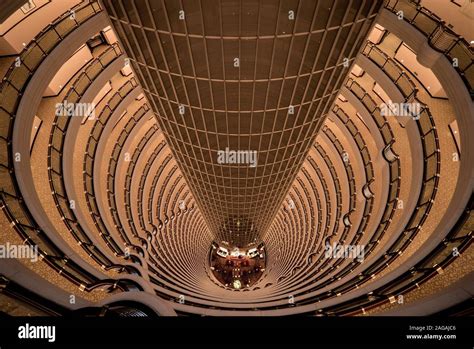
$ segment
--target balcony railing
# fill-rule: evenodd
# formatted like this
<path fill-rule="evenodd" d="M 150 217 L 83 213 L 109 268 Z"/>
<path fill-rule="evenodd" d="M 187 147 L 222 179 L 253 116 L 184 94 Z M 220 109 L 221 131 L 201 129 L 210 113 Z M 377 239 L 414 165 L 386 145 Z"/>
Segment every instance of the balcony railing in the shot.
<path fill-rule="evenodd" d="M 153 152 L 149 159 L 141 176 L 139 187 L 139 196 L 143 199 L 143 192 L 145 185 L 146 179 L 150 171 L 152 165 L 158 156 L 163 150 L 166 144 L 165 141 L 162 141 Z M 137 204 L 139 213 L 139 223 L 142 230 L 144 231 L 146 230 L 145 219 L 145 215 L 143 207 L 144 200 L 138 200 Z M 148 222 L 153 222 L 152 218 L 148 218 Z M 187 206 L 185 210 L 187 212 Z M 128 214 L 131 215 L 130 211 Z M 148 207 L 153 207 L 152 205 Z"/>
<path fill-rule="evenodd" d="M 2 93 L 6 93 L 6 98 L 11 107 L 16 106 L 17 101 L 27 82 L 36 70 L 40 64 L 57 45 L 66 37 L 77 28 L 95 15 L 102 11 L 99 1 L 88 1 L 79 4 L 67 12 L 62 15 L 38 34 L 25 48 L 16 59 L 16 60 L 10 67 L 6 74 L 1 87 Z"/>
<path fill-rule="evenodd" d="M 430 112 L 426 107 L 423 111 L 426 117 L 421 117 L 417 122 L 420 131 L 423 147 L 425 165 L 423 178 L 422 191 L 418 200 L 416 209 L 398 240 L 390 247 L 389 252 L 377 260 L 356 278 L 350 280 L 337 288 L 326 294 L 312 297 L 298 303 L 298 305 L 309 304 L 347 292 L 361 285 L 371 279 L 373 275 L 379 273 L 390 265 L 408 246 L 408 240 L 413 239 L 424 222 L 433 204 L 437 191 L 439 168 L 439 145 L 435 128 Z M 379 109 L 372 97 L 354 80 L 349 78 L 345 86 L 361 101 L 372 115 L 381 132 L 383 138 L 386 145 L 391 145 L 395 139 L 387 121 L 380 113 Z M 390 184 L 388 204 L 381 221 L 382 223 L 371 239 L 370 251 L 378 241 L 390 222 L 395 210 L 399 192 L 400 165 L 398 160 L 390 162 Z M 310 293 L 328 285 L 335 280 L 346 276 L 351 271 L 344 268 L 331 278 L 306 291 L 302 295 Z M 356 309 L 360 310 L 361 305 L 380 303 L 382 299 L 362 299 L 361 303 L 356 300 L 344 307 L 349 310 L 356 303 Z M 351 269 L 355 268 L 357 261 L 347 265 Z M 332 269 L 328 269 L 323 274 L 327 274 Z M 430 160 L 430 166 L 426 162 Z M 337 307 L 337 311 L 342 310 Z M 417 95 L 409 93 L 408 95 Z"/>
<path fill-rule="evenodd" d="M 418 1 L 408 0 L 386 0 L 385 8 L 398 15 L 403 15 L 403 19 L 414 26 L 427 37 L 429 43 L 432 48 L 444 54 L 452 63 L 456 62 L 453 66 L 459 74 L 464 82 L 472 98 L 474 98 L 474 51 L 467 40 L 454 32 L 451 28 L 449 28 L 444 21 L 426 8 L 418 5 Z"/>
<path fill-rule="evenodd" d="M 17 116 L 17 108 L 29 81 L 41 63 L 56 46 L 75 29 L 102 10 L 98 1 L 87 1 L 80 4 L 61 16 L 37 35 L 35 39 L 23 50 L 7 72 L 0 86 L 0 198 L 2 210 L 26 244 L 37 246 L 44 261 L 52 268 L 72 282 L 85 290 L 90 290 L 103 282 L 84 270 L 61 251 L 38 225 L 32 216 L 23 198 L 16 179 L 14 164 L 16 155 L 12 150 L 12 143 L 14 123 Z M 122 284 L 114 280 L 112 284 Z M 120 289 L 126 289 L 119 285 Z"/>
<path fill-rule="evenodd" d="M 417 208 L 399 239 L 390 248 L 388 252 L 390 260 L 396 259 L 399 252 L 407 247 L 409 242 L 413 239 L 426 219 L 433 205 L 438 188 L 439 182 L 440 161 L 439 146 L 439 142 L 435 125 L 431 113 L 427 107 L 423 106 L 416 122 L 420 133 L 422 144 L 424 159 L 422 190 L 417 203 Z M 390 129 L 390 134 L 385 130 L 388 124 L 384 117 L 381 115 L 380 110 L 373 99 L 369 95 L 356 81 L 349 78 L 346 85 L 364 104 L 373 116 L 381 131 L 386 144 L 392 144 L 393 140 L 393 135 Z M 371 265 L 365 272 L 368 276 L 385 268 L 387 264 L 387 260 L 381 260 Z M 408 93 L 412 101 L 417 101 L 416 93 Z M 400 175 L 400 168 L 398 168 L 397 174 Z"/>
<path fill-rule="evenodd" d="M 409 101 L 413 99 L 417 92 L 416 84 L 410 78 L 400 67 L 393 59 L 388 56 L 378 47 L 370 42 L 367 43 L 363 50 L 362 49 L 362 54 L 368 58 L 380 68 L 392 81 L 397 87 L 404 97 L 405 101 Z"/>
<path fill-rule="evenodd" d="M 129 273 L 138 274 L 138 271 L 134 267 L 113 264 L 109 258 L 97 248 L 78 222 L 74 209 L 71 208 L 70 201 L 67 195 L 64 181 L 63 164 L 65 139 L 70 123 L 72 116 L 61 114 L 55 116 L 50 137 L 48 152 L 48 175 L 54 201 L 63 221 L 71 234 L 95 261 L 105 270 L 116 269 L 120 272 L 125 271 Z M 68 103 L 79 103 L 81 98 L 87 89 L 102 70 L 109 66 L 114 60 L 122 54 L 120 47 L 116 43 L 106 49 L 103 53 L 93 60 L 88 65 L 73 83 L 64 100 Z M 102 234 L 107 245 L 111 243 L 105 238 L 106 234 Z"/>
<path fill-rule="evenodd" d="M 108 187 L 108 199 L 110 207 L 117 211 L 116 206 L 117 195 L 115 191 L 115 177 L 117 166 L 120 160 L 121 152 L 126 141 L 130 135 L 130 134 L 141 118 L 148 112 L 149 108 L 148 104 L 145 104 L 137 110 L 127 123 L 120 134 L 112 152 L 112 155 L 110 160 L 107 179 Z M 126 200 L 125 205 L 129 228 L 133 235 L 139 239 L 143 239 L 139 234 L 133 222 L 133 217 L 129 198 L 131 187 L 130 189 L 131 183 L 127 180 L 126 179 L 125 192 Z M 120 219 L 116 220 L 119 216 L 113 215 L 114 220 L 116 225 L 120 225 Z M 133 162 L 134 156 L 132 156 L 129 168 L 134 168 L 136 162 Z M 140 216 L 143 213 L 139 212 Z M 127 179 L 129 178 L 127 173 Z"/>
<path fill-rule="evenodd" d="M 324 313 L 342 315 L 359 314 L 384 303 L 393 302 L 400 295 L 405 295 L 412 290 L 419 288 L 421 284 L 435 277 L 451 264 L 464 251 L 472 244 L 474 236 L 473 232 L 474 222 L 474 195 L 470 201 L 465 210 L 453 228 L 443 241 L 435 248 L 422 260 L 409 270 L 389 283 L 373 291 L 370 296 L 366 295 L 339 305 L 325 309 Z"/>
<path fill-rule="evenodd" d="M 389 165 L 390 181 L 389 194 L 386 207 L 382 216 L 382 218 L 375 232 L 370 239 L 367 250 L 365 251 L 366 255 L 369 255 L 379 242 L 388 229 L 393 216 L 395 212 L 396 203 L 398 199 L 400 182 L 399 175 L 399 163 L 397 155 Z M 368 184 L 374 179 L 374 172 L 369 152 L 356 126 L 343 110 L 337 105 L 336 105 L 332 111 L 340 118 L 356 141 L 364 164 Z M 370 216 L 370 211 L 368 213 Z"/>
<path fill-rule="evenodd" d="M 116 109 L 127 95 L 139 85 L 133 77 L 126 81 L 113 96 L 111 96 L 107 104 L 98 116 L 94 120 L 94 124 L 91 131 L 86 147 L 83 170 L 83 181 L 87 204 L 96 227 L 101 234 L 106 234 L 108 240 L 115 249 L 115 253 L 119 256 L 128 258 L 121 248 L 109 233 L 101 216 L 96 199 L 93 181 L 94 175 L 94 166 L 96 153 L 102 133 L 110 118 Z M 130 249 L 142 254 L 141 247 L 133 245 L 121 226 L 122 225 L 118 225 L 117 230 L 122 240 Z M 131 260 L 136 263 L 141 264 L 140 260 L 132 254 L 129 254 Z M 112 215 L 116 214 L 116 209 L 112 207 L 111 212 Z"/>

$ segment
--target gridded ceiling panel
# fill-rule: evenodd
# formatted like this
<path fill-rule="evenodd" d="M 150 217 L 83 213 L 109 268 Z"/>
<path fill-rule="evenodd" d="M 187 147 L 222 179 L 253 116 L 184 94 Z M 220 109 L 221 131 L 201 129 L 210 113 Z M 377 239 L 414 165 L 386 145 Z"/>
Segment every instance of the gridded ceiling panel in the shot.
<path fill-rule="evenodd" d="M 238 246 L 245 246 L 259 242 L 271 223 L 317 134 L 382 2 L 369 0 L 328 0 L 242 1 L 152 0 L 105 0 L 105 6 L 140 79 L 178 163 L 216 240 Z"/>

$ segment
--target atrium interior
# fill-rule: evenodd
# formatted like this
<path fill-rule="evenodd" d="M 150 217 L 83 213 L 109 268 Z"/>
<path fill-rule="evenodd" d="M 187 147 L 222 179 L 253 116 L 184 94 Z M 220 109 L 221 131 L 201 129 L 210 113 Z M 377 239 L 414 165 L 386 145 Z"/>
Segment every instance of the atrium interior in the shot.
<path fill-rule="evenodd" d="M 72 314 L 95 316 L 403 316 L 474 314 L 474 198 L 474 2 L 465 0 L 11 0 L 0 2 L 0 313 L 15 316 L 61 316 Z"/>

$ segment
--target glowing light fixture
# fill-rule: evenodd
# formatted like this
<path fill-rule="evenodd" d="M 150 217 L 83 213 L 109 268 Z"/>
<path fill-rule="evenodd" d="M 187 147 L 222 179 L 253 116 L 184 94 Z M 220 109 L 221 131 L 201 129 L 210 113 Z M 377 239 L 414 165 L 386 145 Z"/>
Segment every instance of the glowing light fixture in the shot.
<path fill-rule="evenodd" d="M 240 289 L 242 285 L 241 286 L 241 281 L 237 279 L 236 278 L 233 282 L 233 287 L 236 289 Z"/>

